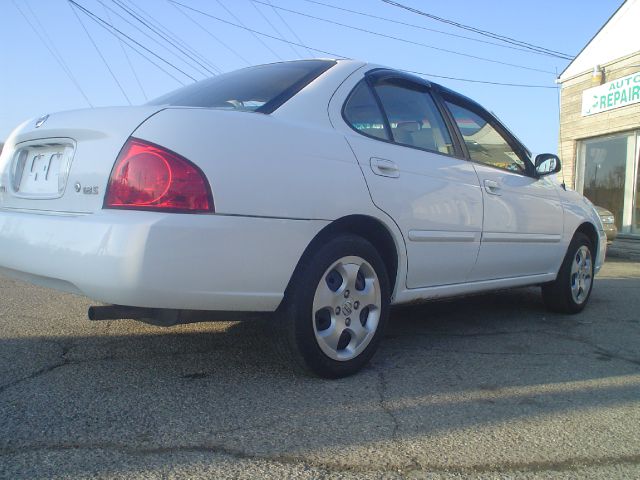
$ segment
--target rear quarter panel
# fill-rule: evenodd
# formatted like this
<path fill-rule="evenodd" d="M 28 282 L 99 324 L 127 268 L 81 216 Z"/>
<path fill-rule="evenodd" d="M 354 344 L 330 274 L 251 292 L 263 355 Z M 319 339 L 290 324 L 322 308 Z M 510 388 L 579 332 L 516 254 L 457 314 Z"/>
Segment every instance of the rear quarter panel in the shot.
<path fill-rule="evenodd" d="M 163 111 L 148 120 L 135 131 L 134 136 L 169 148 L 198 165 L 209 179 L 213 193 L 216 213 L 236 215 L 331 220 L 353 213 L 366 213 L 373 208 L 361 171 L 343 136 L 330 128 L 309 123 L 293 122 L 258 113 L 191 108 L 172 108 Z"/>

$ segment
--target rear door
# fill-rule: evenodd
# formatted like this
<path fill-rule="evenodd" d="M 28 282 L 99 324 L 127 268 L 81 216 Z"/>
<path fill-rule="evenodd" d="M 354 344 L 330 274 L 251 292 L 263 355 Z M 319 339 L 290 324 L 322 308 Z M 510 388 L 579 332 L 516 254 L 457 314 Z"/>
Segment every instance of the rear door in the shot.
<path fill-rule="evenodd" d="M 534 168 L 525 149 L 494 117 L 474 103 L 453 97 L 445 97 L 447 106 L 461 134 L 480 181 L 484 202 L 483 234 L 478 260 L 469 278 L 470 281 L 487 280 L 548 273 L 555 272 L 562 254 L 563 210 L 555 184 L 549 177 L 538 178 L 534 172 Z"/>
<path fill-rule="evenodd" d="M 460 147 L 454 143 L 451 130 L 432 94 L 428 83 L 394 72 L 378 71 L 359 83 L 348 98 L 343 110 L 343 117 L 353 131 L 347 138 L 362 168 L 374 203 L 394 219 L 404 235 L 407 248 L 408 264 L 407 287 L 413 288 L 460 283 L 465 281 L 477 258 L 479 248 L 482 223 L 482 196 L 477 176 L 471 163 L 463 159 Z"/>

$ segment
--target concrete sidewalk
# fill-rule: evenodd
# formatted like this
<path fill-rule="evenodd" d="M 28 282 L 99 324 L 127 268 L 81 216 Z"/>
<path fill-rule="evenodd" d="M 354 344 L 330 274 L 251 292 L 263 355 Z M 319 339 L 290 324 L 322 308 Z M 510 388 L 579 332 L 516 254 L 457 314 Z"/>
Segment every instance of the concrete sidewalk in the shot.
<path fill-rule="evenodd" d="M 640 238 L 620 237 L 607 247 L 607 257 L 628 259 L 633 260 L 640 260 Z"/>

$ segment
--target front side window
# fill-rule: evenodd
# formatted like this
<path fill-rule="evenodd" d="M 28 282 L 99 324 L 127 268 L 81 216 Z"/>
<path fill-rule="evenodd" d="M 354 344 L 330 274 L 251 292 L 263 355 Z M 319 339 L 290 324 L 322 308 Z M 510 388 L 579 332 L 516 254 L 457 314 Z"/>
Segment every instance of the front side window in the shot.
<path fill-rule="evenodd" d="M 452 103 L 446 102 L 449 109 L 463 137 L 471 158 L 473 160 L 490 166 L 520 173 L 525 173 L 526 169 L 525 163 L 495 127 L 486 119 L 468 109 Z"/>
<path fill-rule="evenodd" d="M 394 142 L 405 145 L 450 155 L 454 154 L 453 144 L 445 123 L 431 95 L 422 87 L 409 82 L 392 80 L 379 83 L 375 88 L 389 122 Z"/>
<path fill-rule="evenodd" d="M 385 126 L 383 116 L 373 95 L 366 82 L 367 81 L 361 81 L 352 92 L 345 105 L 344 110 L 344 118 L 351 127 L 361 133 L 370 136 L 386 140 L 389 140 Z"/>

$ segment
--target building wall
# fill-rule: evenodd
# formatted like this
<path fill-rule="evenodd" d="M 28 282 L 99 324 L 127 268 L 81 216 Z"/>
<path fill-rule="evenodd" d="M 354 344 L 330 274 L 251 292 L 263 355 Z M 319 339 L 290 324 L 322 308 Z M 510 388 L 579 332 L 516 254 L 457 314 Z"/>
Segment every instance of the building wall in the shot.
<path fill-rule="evenodd" d="M 561 92 L 560 135 L 559 154 L 562 161 L 564 178 L 568 185 L 575 186 L 575 169 L 577 153 L 578 140 L 636 129 L 640 129 L 640 103 L 584 117 L 582 115 L 582 92 L 600 83 L 592 84 L 592 70 L 575 77 L 568 79 L 562 83 Z M 605 68 L 602 82 L 609 82 L 636 72 L 640 72 L 640 51 L 633 54 L 600 66 Z"/>
<path fill-rule="evenodd" d="M 626 0 L 588 43 L 584 48 L 562 73 L 560 79 L 562 81 L 593 69 L 595 64 L 603 64 L 613 59 L 627 56 L 640 49 L 640 42 L 637 35 L 638 25 L 638 18 L 640 18 L 640 0 Z"/>

